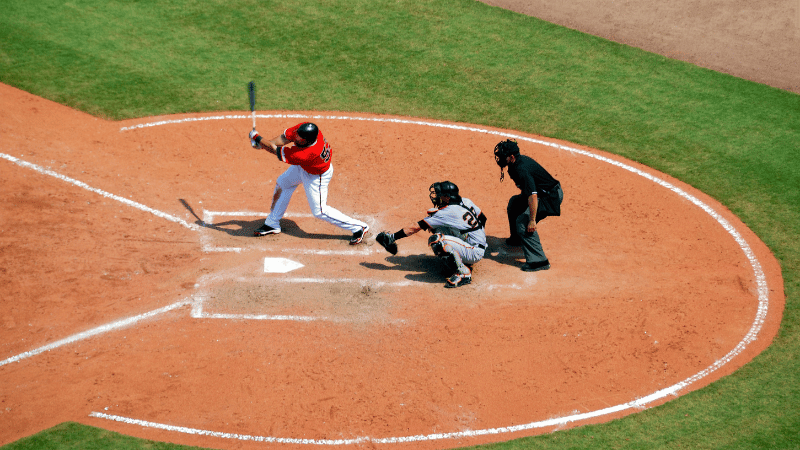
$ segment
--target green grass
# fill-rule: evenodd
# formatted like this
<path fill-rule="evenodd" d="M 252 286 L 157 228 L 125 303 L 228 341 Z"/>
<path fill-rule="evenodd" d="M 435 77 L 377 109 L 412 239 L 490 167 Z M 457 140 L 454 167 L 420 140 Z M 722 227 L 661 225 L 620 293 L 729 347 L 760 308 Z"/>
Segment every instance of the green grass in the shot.
<path fill-rule="evenodd" d="M 353 0 L 225 1 L 217 0 L 39 1 L 4 0 L 0 20 L 0 81 L 104 118 L 117 119 L 181 112 L 247 110 L 246 82 L 256 80 L 259 110 L 332 110 L 394 114 L 480 124 L 541 134 L 595 147 L 641 162 L 683 180 L 718 199 L 742 219 L 769 246 L 781 263 L 787 297 L 785 317 L 773 346 L 739 371 L 705 388 L 664 405 L 616 421 L 490 446 L 513 448 L 800 448 L 800 374 L 799 355 L 800 237 L 800 96 L 627 47 L 528 17 L 465 0 Z M 121 442 L 105 448 L 174 448 L 69 424 L 8 446 L 14 449 L 32 439 L 52 439 L 52 448 L 71 448 L 71 439 Z"/>
<path fill-rule="evenodd" d="M 116 450 L 131 449 L 154 450 L 187 450 L 200 448 L 144 440 L 68 421 L 50 429 L 22 439 L 2 447 L 5 450 Z"/>

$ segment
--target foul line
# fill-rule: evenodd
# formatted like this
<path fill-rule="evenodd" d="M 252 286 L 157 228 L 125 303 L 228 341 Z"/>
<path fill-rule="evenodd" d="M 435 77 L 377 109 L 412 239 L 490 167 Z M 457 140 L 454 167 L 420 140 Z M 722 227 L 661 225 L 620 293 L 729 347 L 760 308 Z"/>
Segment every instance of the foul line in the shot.
<path fill-rule="evenodd" d="M 38 348 L 15 356 L 2 361 L 0 361 L 0 366 L 15 362 L 55 349 L 59 347 L 102 334 L 117 329 L 123 328 L 134 324 L 144 320 L 191 304 L 191 300 L 185 300 L 146 313 L 104 325 L 85 331 Z"/>
<path fill-rule="evenodd" d="M 177 217 L 154 209 L 142 204 L 108 192 L 92 187 L 85 183 L 80 181 L 63 175 L 35 164 L 30 163 L 10 155 L 0 153 L 0 157 L 16 164 L 22 167 L 33 170 L 41 174 L 48 175 L 74 185 L 108 198 L 118 201 L 132 207 L 152 214 L 159 217 L 179 224 L 185 227 L 195 231 L 199 229 L 197 225 L 189 223 Z"/>

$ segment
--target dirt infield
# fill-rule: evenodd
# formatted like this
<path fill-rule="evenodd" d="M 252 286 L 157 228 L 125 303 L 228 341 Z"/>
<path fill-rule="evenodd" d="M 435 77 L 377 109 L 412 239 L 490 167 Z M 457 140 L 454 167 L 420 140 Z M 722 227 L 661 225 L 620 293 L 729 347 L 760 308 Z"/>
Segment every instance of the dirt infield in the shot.
<path fill-rule="evenodd" d="M 218 448 L 265 448 L 300 444 L 445 448 L 504 440 L 617 417 L 656 405 L 732 372 L 768 346 L 778 329 L 784 298 L 780 268 L 764 244 L 718 202 L 672 178 L 610 154 L 507 130 L 390 117 L 304 112 L 260 112 L 258 129 L 269 135 L 311 116 L 333 145 L 335 171 L 328 203 L 369 223 L 373 231 L 363 246 L 349 247 L 347 234 L 310 216 L 302 191 L 295 194 L 281 235 L 251 238 L 268 207 L 275 178 L 286 168 L 272 156 L 251 149 L 244 136 L 251 123 L 247 112 L 146 118 L 117 123 L 103 121 L 0 84 L 0 287 L 3 291 L 0 366 L 0 445 L 70 420 L 161 441 Z M 443 276 L 420 235 L 403 240 L 398 256 L 387 255 L 373 239 L 379 229 L 395 230 L 421 218 L 429 204 L 427 186 L 449 178 L 487 213 L 490 250 L 476 267 L 473 285 L 443 290 Z M 541 222 L 542 239 L 554 268 L 530 275 L 519 270 L 521 254 L 501 243 L 506 236 L 505 202 L 516 190 L 508 178 L 502 185 L 490 151 L 505 136 L 513 136 L 564 184 L 564 215 Z M 446 169 L 423 163 L 440 140 L 458 143 L 440 157 L 462 163 Z M 281 258 L 303 266 L 286 273 L 270 273 L 267 258 Z M 378 164 L 396 172 L 375 173 Z M 409 156 L 409 134 L 417 146 Z"/>

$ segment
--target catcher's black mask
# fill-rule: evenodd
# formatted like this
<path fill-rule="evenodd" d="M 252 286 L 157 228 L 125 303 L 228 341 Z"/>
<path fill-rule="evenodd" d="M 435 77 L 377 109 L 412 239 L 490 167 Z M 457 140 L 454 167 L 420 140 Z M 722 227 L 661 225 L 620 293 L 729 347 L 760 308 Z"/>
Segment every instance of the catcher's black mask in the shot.
<path fill-rule="evenodd" d="M 449 204 L 457 204 L 461 202 L 461 198 L 459 194 L 459 189 L 454 183 L 447 181 L 433 183 L 429 188 L 429 198 L 435 207 L 440 208 Z M 447 202 L 444 201 L 444 197 L 448 198 Z"/>

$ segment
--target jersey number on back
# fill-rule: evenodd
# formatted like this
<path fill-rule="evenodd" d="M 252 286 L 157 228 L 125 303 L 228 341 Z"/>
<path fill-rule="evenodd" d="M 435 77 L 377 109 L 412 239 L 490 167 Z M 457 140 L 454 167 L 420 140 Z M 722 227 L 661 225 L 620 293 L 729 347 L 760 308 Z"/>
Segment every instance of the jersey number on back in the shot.
<path fill-rule="evenodd" d="M 473 213 L 468 210 L 463 216 L 462 218 L 467 224 L 471 228 L 475 228 L 478 223 Z"/>
<path fill-rule="evenodd" d="M 468 224 L 470 228 L 475 229 L 479 228 L 479 221 L 476 213 L 473 208 L 464 208 L 467 210 L 463 216 L 462 219 Z"/>
<path fill-rule="evenodd" d="M 329 162 L 331 157 L 331 148 L 325 139 L 322 152 L 320 154 L 320 158 L 325 162 Z"/>

